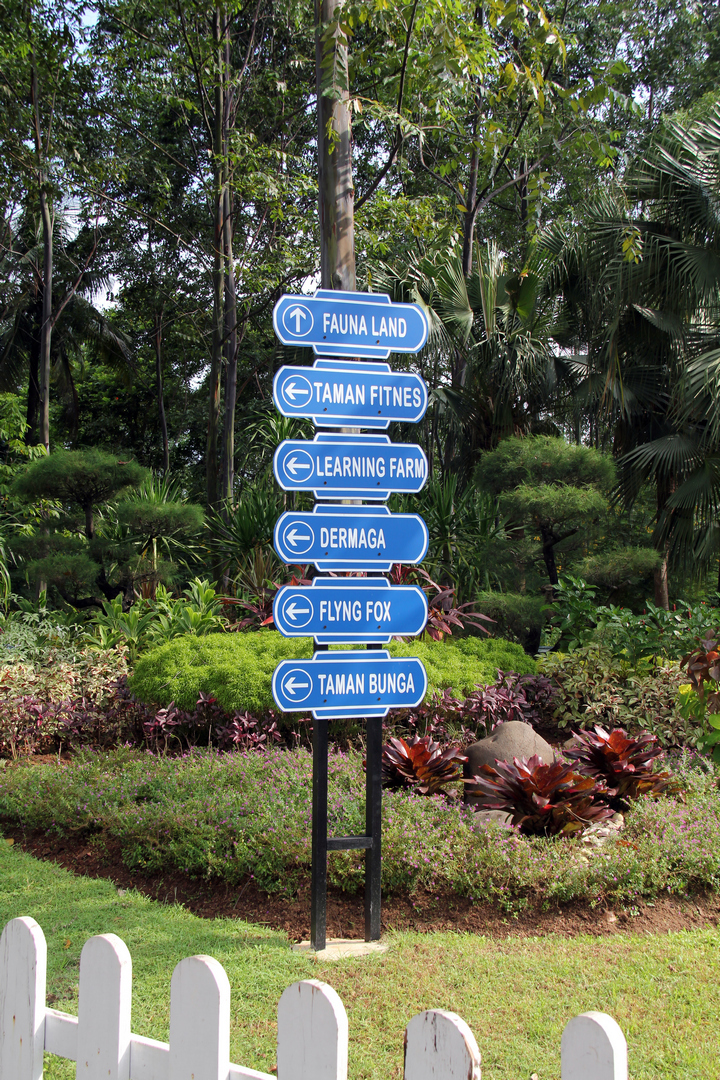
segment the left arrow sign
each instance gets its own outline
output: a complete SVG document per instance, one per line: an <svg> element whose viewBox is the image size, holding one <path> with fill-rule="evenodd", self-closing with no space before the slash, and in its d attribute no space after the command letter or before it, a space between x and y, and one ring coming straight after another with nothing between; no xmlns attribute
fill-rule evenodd
<svg viewBox="0 0 720 1080"><path fill-rule="evenodd" d="M294 637L312 635L319 644L344 643L389 643L394 636L412 636L422 633L427 623L428 603L422 588L410 585L391 585L385 578L343 578L315 577L309 587L285 586L277 592L273 606L274 624L283 636Z"/></svg>
<svg viewBox="0 0 720 1080"><path fill-rule="evenodd" d="M272 691L277 705L284 711L311 711L315 718L385 716L390 708L411 708L423 701L427 688L427 677L422 661L413 657L392 657L385 649L369 652L358 651L318 653L310 660L282 660L273 674Z"/></svg>

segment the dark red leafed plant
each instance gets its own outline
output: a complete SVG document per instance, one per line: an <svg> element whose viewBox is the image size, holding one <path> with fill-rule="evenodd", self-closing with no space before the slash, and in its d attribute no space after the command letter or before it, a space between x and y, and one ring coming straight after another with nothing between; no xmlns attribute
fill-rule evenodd
<svg viewBox="0 0 720 1080"><path fill-rule="evenodd" d="M231 625L231 630L241 630L253 625L256 629L274 625L273 610L273 605L275 597L282 585L276 582L271 582L263 589L262 594L254 597L252 601L236 600L232 602L251 613L247 617ZM288 584L294 587L307 587L311 585L311 581L305 575L309 567L300 567L300 576L292 575Z"/></svg>
<svg viewBox="0 0 720 1080"><path fill-rule="evenodd" d="M655 736L645 731L632 738L621 728L608 732L597 724L593 732L574 733L575 744L564 752L575 764L575 768L584 775L604 781L608 789L607 795L618 801L626 802L643 794L659 794L676 786L669 773L653 771L656 763L665 756Z"/></svg>
<svg viewBox="0 0 720 1080"><path fill-rule="evenodd" d="M392 788L411 787L421 794L430 795L443 792L445 784L461 778L461 766L468 758L456 747L443 747L428 736L421 738L415 736L410 741L400 738L391 738L382 750L382 774L385 785Z"/></svg>
<svg viewBox="0 0 720 1080"><path fill-rule="evenodd" d="M495 766L483 765L477 775L465 782L472 794L478 794L484 797L477 808L504 810L512 815L512 823L528 835L571 835L612 815L614 811L605 805L595 803L594 798L604 793L604 786L590 777L579 775L568 763L556 762L546 765L535 755L529 759L515 758L513 762L496 761Z"/></svg>
<svg viewBox="0 0 720 1080"><path fill-rule="evenodd" d="M720 631L715 631L712 635L708 635L705 639L698 639L698 647L681 658L680 666L687 668L688 678L704 706L707 713L714 714L720 712L720 652L718 648L718 640L720 636Z"/></svg>
<svg viewBox="0 0 720 1080"><path fill-rule="evenodd" d="M521 675L499 671L494 685L480 685L464 699L456 698L450 689L433 693L431 701L422 703L408 712L402 720L412 730L440 737L445 735L450 724L456 728L460 725L464 739L470 742L492 732L498 724L510 720L518 720L537 725L551 712L556 695L556 687L547 677L535 675Z"/></svg>
<svg viewBox="0 0 720 1080"><path fill-rule="evenodd" d="M394 564L390 573L390 581L394 584L405 584L416 581L428 596L428 618L425 631L432 640L441 641L444 635L452 636L453 628L465 629L466 624L487 634L491 633L483 623L495 623L493 619L473 609L473 602L468 602L455 607L454 600L456 591L454 587L444 587L434 582L426 571L417 567L407 567L401 564Z"/></svg>
<svg viewBox="0 0 720 1080"><path fill-rule="evenodd" d="M217 728L217 736L221 746L231 746L237 749L248 750L254 750L265 749L272 742L278 742L283 739L274 720L270 723L260 721L247 712L243 713L235 712L230 724Z"/></svg>

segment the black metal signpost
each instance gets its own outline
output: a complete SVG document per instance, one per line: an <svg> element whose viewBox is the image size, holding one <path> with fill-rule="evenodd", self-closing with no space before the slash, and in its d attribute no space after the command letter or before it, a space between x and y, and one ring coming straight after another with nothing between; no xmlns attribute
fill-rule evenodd
<svg viewBox="0 0 720 1080"><path fill-rule="evenodd" d="M389 585L378 573L395 563L420 562L427 549L427 528L418 515L391 515L363 504L384 502L392 491L418 491L427 480L427 462L420 446L390 443L384 434L360 434L361 428L420 419L427 405L427 389L417 376L392 372L388 365L377 363L377 377L367 359L389 353L402 333L403 352L419 352L427 338L427 321L419 305L390 304L389 298L370 294L321 292L316 304L303 297L281 297L273 315L280 340L312 344L317 354L326 355L322 330L332 331L340 356L354 352L361 361L334 358L312 368L281 370L275 378L273 400L280 411L308 417L318 426L346 423L353 426L318 433L313 443L296 440L278 446L274 463L276 479L285 490L311 490L319 501L312 514L283 514L275 529L274 547L283 560L313 561L317 569L365 573L383 585L375 587L366 579L316 579L316 587L280 590L274 604L275 626L287 636L299 636L305 626L317 642L312 660L282 660L273 676L273 696L282 711L312 711L313 723L311 947L318 952L326 947L328 851L365 850L365 941L377 941L381 932L381 890L382 720L391 708L411 707L422 702L428 682L419 659L393 657L381 647L395 635L417 634L423 631L428 604L421 588ZM328 720L353 716L366 720L366 822L363 836L328 836ZM328 652L328 643L366 644L366 650ZM370 330L374 339L367 344L361 337Z"/></svg>
<svg viewBox="0 0 720 1080"><path fill-rule="evenodd" d="M382 718L369 718L367 730L366 814L366 830L363 836L329 837L327 833L328 735L328 720L323 718L315 721L313 733L312 853L311 916L311 947L317 951L325 948L327 919L326 895L327 889L327 855L329 851L346 850L365 850L365 941L374 941L380 939L381 925L381 763Z"/></svg>

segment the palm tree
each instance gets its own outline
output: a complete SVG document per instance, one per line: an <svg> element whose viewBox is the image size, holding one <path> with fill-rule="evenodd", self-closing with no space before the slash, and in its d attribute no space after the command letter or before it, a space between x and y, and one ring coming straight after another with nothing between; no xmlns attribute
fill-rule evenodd
<svg viewBox="0 0 720 1080"><path fill-rule="evenodd" d="M456 472L464 486L480 453L493 447L501 436L557 430L549 419L549 407L570 375L570 367L554 346L556 306L553 296L543 286L550 261L549 253L532 250L521 272L509 272L504 255L490 242L483 248L478 245L474 271L464 277L460 255L413 259L399 276L384 266L372 283L392 293L394 298L421 302L430 320L429 340L422 358L424 376L433 392L428 416L430 452L434 451L443 477Z"/></svg>
<svg viewBox="0 0 720 1080"><path fill-rule="evenodd" d="M26 213L6 228L7 238L0 251L0 391L19 393L27 386L27 429L25 438L30 446L39 442L40 378L40 331L42 320L42 233L37 223ZM63 403L72 430L77 422L77 397L75 389L75 369L85 356L85 347L89 345L89 354L129 374L134 368L127 337L112 327L107 317L87 298L108 284L102 273L86 269L79 275L76 255L83 242L79 234L71 239L67 221L60 219L55 223L56 255L54 278L58 298L51 344L51 372L56 392Z"/></svg>
<svg viewBox="0 0 720 1080"><path fill-rule="evenodd" d="M579 354L573 363L579 378L575 400L589 422L591 441L612 448L619 460L619 493L629 506L647 483L654 485L657 502L654 544L664 557L655 575L655 602L668 607L668 564L670 560L706 562L717 549L718 470L716 458L720 447L720 408L716 391L720 372L718 301L720 297L720 107L716 106L708 120L689 125L669 121L651 147L630 167L622 185L592 207L581 230L550 229L541 242L555 258L554 283L561 295L568 335L564 345Z"/></svg>

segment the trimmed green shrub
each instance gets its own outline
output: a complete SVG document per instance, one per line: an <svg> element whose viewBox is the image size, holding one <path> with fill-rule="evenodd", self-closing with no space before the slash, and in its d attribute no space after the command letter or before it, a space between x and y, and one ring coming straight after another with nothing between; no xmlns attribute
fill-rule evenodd
<svg viewBox="0 0 720 1080"><path fill-rule="evenodd" d="M273 631L211 634L204 637L180 637L139 657L129 685L134 694L143 701L166 705L173 701L182 709L193 709L201 692L213 696L225 711L246 710L258 715L273 707L271 681L274 670L280 660L309 658L313 651L311 638L288 639ZM501 639L464 638L437 643L429 641L394 642L388 647L394 656L418 656L425 665L428 676L428 696L449 686L458 697L470 693L475 685L494 683L498 669L532 675L536 669L534 661L525 655L521 647Z"/></svg>
<svg viewBox="0 0 720 1080"><path fill-rule="evenodd" d="M543 609L547 604L547 598L541 594L482 591L477 594L474 605L477 610L495 620L494 632L512 640L518 641L526 651L533 654L537 652L540 643L542 628L547 616Z"/></svg>

